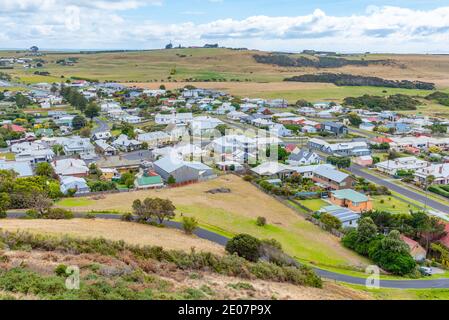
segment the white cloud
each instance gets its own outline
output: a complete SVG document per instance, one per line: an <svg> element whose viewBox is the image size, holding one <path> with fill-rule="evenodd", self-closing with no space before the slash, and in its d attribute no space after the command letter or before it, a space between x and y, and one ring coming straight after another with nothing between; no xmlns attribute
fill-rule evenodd
<svg viewBox="0 0 449 320"><path fill-rule="evenodd" d="M139 22L125 19L119 14L123 10L128 10L150 5L162 5L161 0L0 0L0 38L4 47L26 47L35 43L41 47L66 48L153 48L158 47L170 40L187 45L198 45L208 42L218 42L223 45L256 48L272 50L300 50L307 48L342 51L449 52L449 6L426 11L387 6L383 7L369 6L363 15L332 16L319 9L307 15L284 17L254 16L241 20L229 18L197 24L190 22L186 23L162 24L149 21ZM75 6L79 11L79 17L73 17L77 13L61 14L69 6ZM184 14L198 14L202 12L193 10ZM80 19L78 25L67 21L77 22L76 18Z"/></svg>

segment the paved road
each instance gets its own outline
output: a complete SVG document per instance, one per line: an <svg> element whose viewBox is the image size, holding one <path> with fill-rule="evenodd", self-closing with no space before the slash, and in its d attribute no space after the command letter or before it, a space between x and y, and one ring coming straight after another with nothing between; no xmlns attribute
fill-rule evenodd
<svg viewBox="0 0 449 320"><path fill-rule="evenodd" d="M444 279L420 280L380 280L379 286L383 288L408 289L422 289L449 288L449 279L442 278ZM366 285L366 279L324 270L317 268L312 269L321 277L329 280L333 280L346 283L360 285ZM223 236L201 228L197 228L193 233L200 238L205 239L225 247L229 239ZM120 215L112 214L102 214L97 216L98 219L105 219L116 220L121 218ZM171 221L167 221L163 224L170 228L182 229L182 223ZM19 212L15 212L13 213L8 213L8 218L11 219L23 218L26 214ZM84 217L85 213L76 213L75 217L80 218ZM1 226L1 220L0 222L0 228Z"/></svg>
<svg viewBox="0 0 449 320"><path fill-rule="evenodd" d="M427 206L433 209L444 213L449 214L449 205L445 205L441 203L430 198L426 200L425 196L421 194L416 192L412 189L408 189L404 187L398 185L369 173L363 171L361 166L356 165L352 165L349 171L354 174L374 183L384 186L408 198L422 203L424 207L427 200Z"/></svg>
<svg viewBox="0 0 449 320"><path fill-rule="evenodd" d="M96 134L96 133L108 131L110 130L109 126L107 122L102 120L97 117L93 119L97 125L97 129L96 127L92 132L92 134Z"/></svg>

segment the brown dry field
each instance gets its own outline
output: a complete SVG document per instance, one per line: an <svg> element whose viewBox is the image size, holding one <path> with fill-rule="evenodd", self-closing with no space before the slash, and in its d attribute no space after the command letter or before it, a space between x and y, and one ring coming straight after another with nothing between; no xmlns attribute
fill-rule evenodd
<svg viewBox="0 0 449 320"><path fill-rule="evenodd" d="M289 91L294 90L321 89L336 88L334 84L318 83L283 82L271 82L267 83L255 82L202 82L198 83L194 82L190 83L191 82L160 82L158 83L124 83L124 85L131 87L135 87L149 89L159 89L160 85L165 85L167 89L171 90L176 89L183 88L187 85L191 85L207 89L212 89L226 91L234 95L243 96L247 95L248 93L267 92Z"/></svg>
<svg viewBox="0 0 449 320"><path fill-rule="evenodd" d="M68 220L11 220L7 219L0 222L0 228L7 230L19 230L28 231L34 233L42 233L56 235L67 234L73 236L86 237L93 238L102 237L109 240L117 241L122 240L130 244L139 245L161 246L167 249L189 251L193 247L200 251L212 252L218 254L224 254L224 248L211 242L199 238L195 236L189 236L178 230L167 228L161 228L133 223L119 221L78 219Z"/></svg>

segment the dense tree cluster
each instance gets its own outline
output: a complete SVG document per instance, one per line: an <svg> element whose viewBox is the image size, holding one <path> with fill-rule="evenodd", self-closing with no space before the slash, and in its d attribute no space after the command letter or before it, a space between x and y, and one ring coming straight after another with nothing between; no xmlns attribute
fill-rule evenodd
<svg viewBox="0 0 449 320"><path fill-rule="evenodd" d="M407 244L402 241L400 237L400 233L396 230L389 232L387 236L379 233L376 225L370 217L365 217L359 220L358 228L348 232L342 240L343 245L351 249L364 256L368 257L385 270L400 275L404 275L412 273L416 267L416 263L411 255Z"/></svg>
<svg viewBox="0 0 449 320"><path fill-rule="evenodd" d="M432 100L436 101L440 104L441 104L445 106L449 106L449 94L444 92L437 91L427 96L426 97L427 100Z"/></svg>
<svg viewBox="0 0 449 320"><path fill-rule="evenodd" d="M302 67L325 68L338 68L343 67L348 65L365 66L372 64L383 64L381 65L392 63L386 60L350 60L342 58L332 57L316 57L312 59L304 57L296 57L291 55L283 54L272 54L270 55L253 55L254 59L259 63L270 64L279 66L284 67Z"/></svg>
<svg viewBox="0 0 449 320"><path fill-rule="evenodd" d="M344 99L344 105L362 109L366 109L371 110L376 112L380 112L384 110L416 110L420 102L417 100L407 95L400 94L397 94L386 97L380 96L364 95L360 97L348 97Z"/></svg>
<svg viewBox="0 0 449 320"><path fill-rule="evenodd" d="M327 73L322 73L318 74L308 74L296 76L285 79L285 81L304 82L332 83L338 86L367 86L382 87L397 88L410 89L435 90L435 84L426 82L418 81L400 80L402 81L384 79L377 77L362 76L358 75Z"/></svg>

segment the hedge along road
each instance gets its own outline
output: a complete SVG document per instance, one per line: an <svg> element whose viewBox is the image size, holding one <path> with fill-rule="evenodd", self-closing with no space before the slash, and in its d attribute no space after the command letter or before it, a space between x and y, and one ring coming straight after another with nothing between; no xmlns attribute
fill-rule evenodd
<svg viewBox="0 0 449 320"><path fill-rule="evenodd" d="M381 288L402 289L436 289L449 288L449 278L440 278L442 279L420 280L380 280L379 284ZM366 279L347 275L321 269L314 267L313 270L321 277L326 279L358 285L366 285ZM193 233L200 238L213 242L222 246L225 246L229 240L229 238L223 236L205 229L197 228ZM116 220L120 220L122 215L114 214L102 214L96 216L97 219ZM171 228L182 229L182 223L171 221L165 221L164 225ZM17 219L24 218L26 215L22 212L13 212L8 214L8 219ZM84 218L86 214L82 213L76 213L75 218ZM1 221L0 223L0 229L1 227Z"/></svg>

